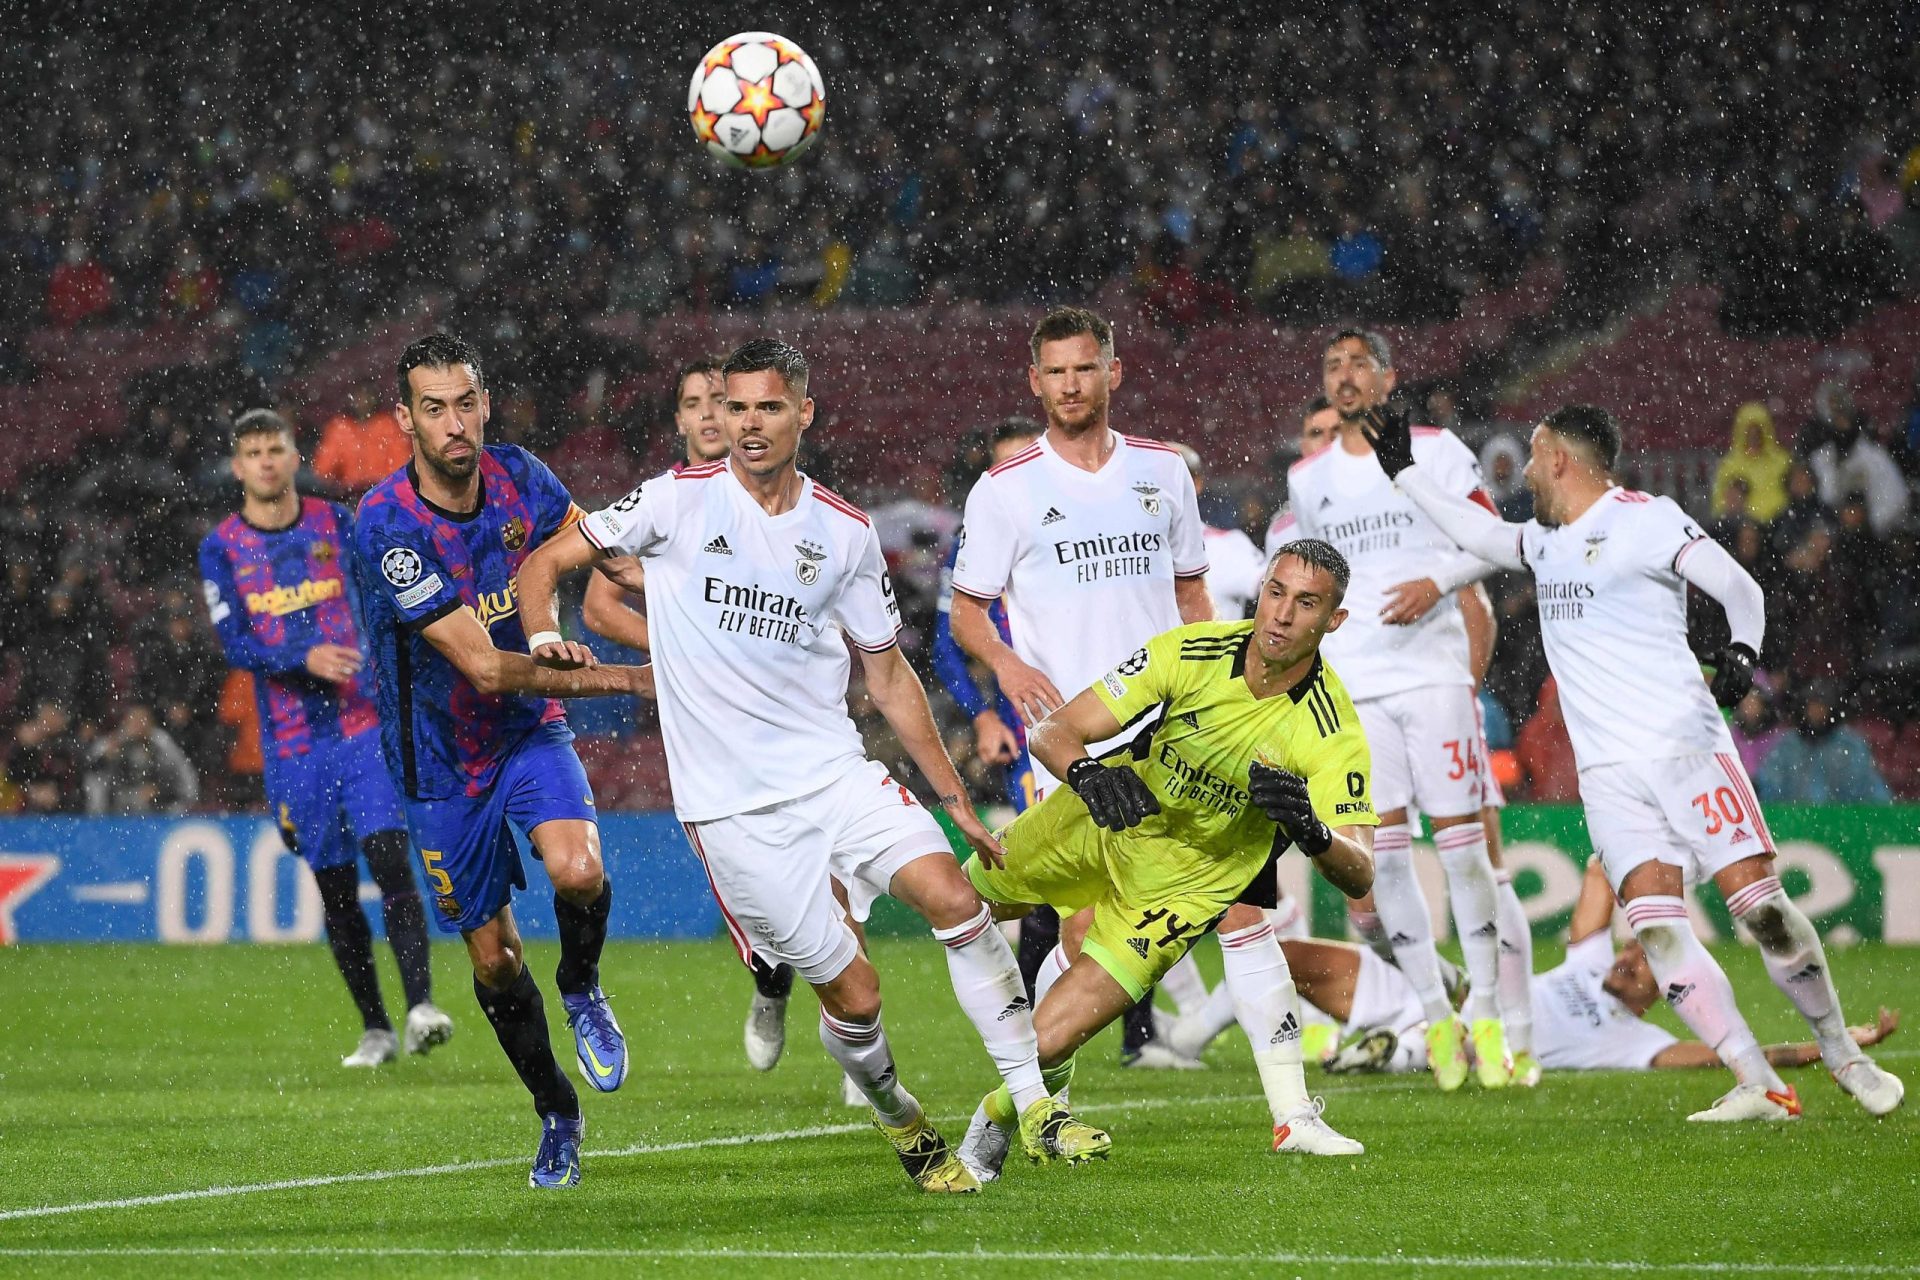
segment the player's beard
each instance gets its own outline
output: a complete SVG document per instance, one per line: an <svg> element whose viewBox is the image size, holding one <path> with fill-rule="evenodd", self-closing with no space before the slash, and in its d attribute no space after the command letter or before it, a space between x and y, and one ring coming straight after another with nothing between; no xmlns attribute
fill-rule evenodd
<svg viewBox="0 0 1920 1280"><path fill-rule="evenodd" d="M1072 407L1085 409L1085 416L1078 422L1068 422L1055 401L1046 401L1045 408L1049 425L1067 435L1078 435L1091 430L1106 420L1109 402L1108 395L1089 393Z"/></svg>
<svg viewBox="0 0 1920 1280"><path fill-rule="evenodd" d="M442 479L452 485L464 484L476 472L480 450L479 443L473 443L471 450L464 458L449 458L444 451L437 452L423 443L420 449L422 460Z"/></svg>

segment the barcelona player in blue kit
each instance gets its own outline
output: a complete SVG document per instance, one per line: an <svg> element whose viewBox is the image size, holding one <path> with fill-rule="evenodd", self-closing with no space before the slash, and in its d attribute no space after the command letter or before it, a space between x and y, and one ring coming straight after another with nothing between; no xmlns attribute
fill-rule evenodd
<svg viewBox="0 0 1920 1280"><path fill-rule="evenodd" d="M330 948L364 1023L360 1044L342 1065L368 1068L394 1059L400 1044L386 1012L374 964L370 924L359 902L359 857L363 852L380 894L387 936L399 967L407 1005L405 1048L419 1054L451 1037L452 1021L431 1002L427 938L420 894L407 860L407 840L399 804L381 762L375 708L365 677L346 559L351 519L340 506L300 495L293 484L299 458L288 421L269 409L243 414L234 425L232 469L244 492L243 508L220 523L201 543L199 559L207 603L229 664L252 673L262 731L266 795L288 847L307 861L319 890Z"/></svg>
<svg viewBox="0 0 1920 1280"><path fill-rule="evenodd" d="M510 826L527 837L554 886L561 955L556 975L584 1079L603 1093L619 1088L628 1063L624 1039L599 985L598 967L613 895L602 864L593 800L558 698L653 692L649 667L596 666L583 646L564 645L581 669L554 670L534 665L520 618L513 579L525 556L582 515L552 471L522 448L484 443L490 406L477 353L456 336L435 334L410 344L399 360L399 422L412 443L413 461L365 495L355 524L353 554L373 663L386 762L402 795L407 823L423 864L440 925L463 936L474 968L476 996L542 1119L542 1138L529 1179L535 1186L570 1187L580 1179L581 1110L576 1092L553 1057L540 991L527 969L509 898L527 883Z"/></svg>

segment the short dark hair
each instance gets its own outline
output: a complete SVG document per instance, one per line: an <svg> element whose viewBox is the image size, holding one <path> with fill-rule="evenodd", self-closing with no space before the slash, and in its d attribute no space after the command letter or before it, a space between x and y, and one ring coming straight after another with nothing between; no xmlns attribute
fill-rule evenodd
<svg viewBox="0 0 1920 1280"><path fill-rule="evenodd" d="M1583 404L1570 404L1555 410L1543 419L1544 425L1565 440L1585 446L1605 471L1611 472L1618 460L1622 444L1621 429L1612 414L1600 407Z"/></svg>
<svg viewBox="0 0 1920 1280"><path fill-rule="evenodd" d="M1103 357L1110 359L1115 355L1113 328L1109 322L1092 311L1081 307L1065 306L1052 309L1036 324L1030 339L1030 349L1033 362L1038 365L1040 349L1043 343L1086 334L1093 336Z"/></svg>
<svg viewBox="0 0 1920 1280"><path fill-rule="evenodd" d="M254 435L271 434L284 434L290 437L294 434L292 424L282 415L272 408L255 408L239 415L232 424L230 433L232 445L237 448L243 439Z"/></svg>
<svg viewBox="0 0 1920 1280"><path fill-rule="evenodd" d="M1268 563L1269 574L1279 558L1290 556L1300 560L1310 567L1327 572L1334 580L1336 606L1342 601L1350 581L1350 566L1344 555L1328 542L1313 538L1302 538L1290 541L1279 547Z"/></svg>
<svg viewBox="0 0 1920 1280"><path fill-rule="evenodd" d="M755 338L741 345L726 358L720 369L723 376L772 370L780 374L790 390L802 400L806 398L810 370L806 358L796 346L778 338Z"/></svg>
<svg viewBox="0 0 1920 1280"><path fill-rule="evenodd" d="M1323 347L1323 353L1342 341L1357 339L1365 345L1377 364L1383 369L1393 368L1390 346L1382 334L1376 331L1354 327L1342 328L1332 335Z"/></svg>
<svg viewBox="0 0 1920 1280"><path fill-rule="evenodd" d="M413 394L408 375L414 368L449 368L463 364L470 368L478 390L485 391L484 376L478 349L458 336L442 331L416 339L405 348L398 360L396 372L400 403L411 407Z"/></svg>
<svg viewBox="0 0 1920 1280"><path fill-rule="evenodd" d="M680 365L675 372L673 386L673 399L676 407L684 391L684 385L687 379L696 374L715 376L721 375L724 360L716 355L703 355L690 360Z"/></svg>
<svg viewBox="0 0 1920 1280"><path fill-rule="evenodd" d="M1016 439L1030 439L1043 434L1044 429L1038 421L1030 417L1019 415L1015 415L1002 420L993 427L990 437L990 443L997 444Z"/></svg>
<svg viewBox="0 0 1920 1280"><path fill-rule="evenodd" d="M1307 401L1301 411L1301 418L1303 425L1307 418L1332 408L1331 402L1325 394L1318 394Z"/></svg>

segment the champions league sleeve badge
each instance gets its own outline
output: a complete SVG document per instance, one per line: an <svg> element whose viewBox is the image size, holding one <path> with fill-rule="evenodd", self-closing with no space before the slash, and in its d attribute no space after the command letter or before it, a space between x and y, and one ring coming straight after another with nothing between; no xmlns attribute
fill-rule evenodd
<svg viewBox="0 0 1920 1280"><path fill-rule="evenodd" d="M422 569L422 560L416 552L407 547L396 547L389 550L381 557L381 573L393 587L402 588L412 585L420 576Z"/></svg>

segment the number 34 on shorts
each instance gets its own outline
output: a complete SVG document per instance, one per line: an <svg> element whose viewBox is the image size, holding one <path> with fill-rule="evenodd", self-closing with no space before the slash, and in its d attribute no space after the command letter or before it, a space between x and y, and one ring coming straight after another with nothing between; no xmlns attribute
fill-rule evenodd
<svg viewBox="0 0 1920 1280"><path fill-rule="evenodd" d="M1197 940L1216 927L1226 910L1188 904L1181 907L1128 907L1109 902L1101 904L1087 938L1088 949L1136 999L1163 977Z"/></svg>

